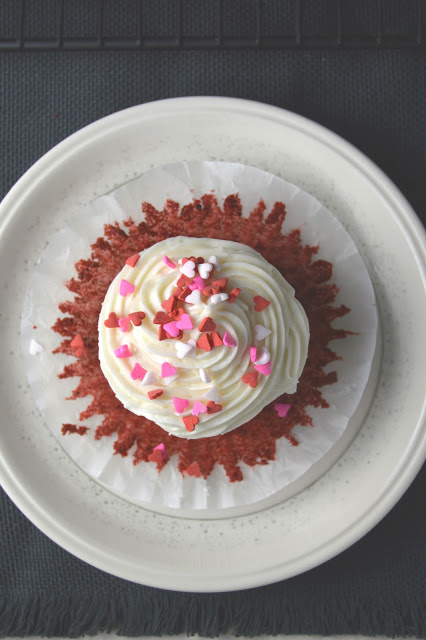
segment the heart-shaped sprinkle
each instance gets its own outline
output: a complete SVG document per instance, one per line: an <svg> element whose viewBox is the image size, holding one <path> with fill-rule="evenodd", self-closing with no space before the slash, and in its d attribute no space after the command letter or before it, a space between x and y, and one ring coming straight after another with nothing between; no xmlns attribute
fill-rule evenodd
<svg viewBox="0 0 426 640"><path fill-rule="evenodd" d="M164 459L162 454L160 450L156 450L154 449L148 456L148 461L158 463L156 464L161 465L164 463Z"/></svg>
<svg viewBox="0 0 426 640"><path fill-rule="evenodd" d="M271 330L267 329L267 328L260 324L256 324L258 325L255 325L255 339L260 341L264 339L272 333Z"/></svg>
<svg viewBox="0 0 426 640"><path fill-rule="evenodd" d="M210 285L204 288L203 288L202 292L204 296L208 297L215 294L219 293L219 288L215 286L216 287L214 287Z"/></svg>
<svg viewBox="0 0 426 640"><path fill-rule="evenodd" d="M254 306L255 311L259 312L263 310L270 305L270 302L261 296L258 295L253 298Z"/></svg>
<svg viewBox="0 0 426 640"><path fill-rule="evenodd" d="M208 260L209 263L213 264L214 268L218 273L221 269L220 263L217 257L215 256L211 256Z"/></svg>
<svg viewBox="0 0 426 640"><path fill-rule="evenodd" d="M132 356L132 354L127 344L124 344L114 350L114 354L115 354L117 358L127 358Z"/></svg>
<svg viewBox="0 0 426 640"><path fill-rule="evenodd" d="M146 315L145 313L141 311L136 311L138 312L134 312L130 313L128 317L129 317L134 326L139 326L143 323L142 322Z"/></svg>
<svg viewBox="0 0 426 640"><path fill-rule="evenodd" d="M104 320L104 323L105 327L110 328L118 328L119 326L118 321L118 317L114 312L110 312L108 318Z"/></svg>
<svg viewBox="0 0 426 640"><path fill-rule="evenodd" d="M225 290L228 283L228 278L219 278L221 279L216 279L212 281L211 286L213 287L217 287L219 291L223 291Z"/></svg>
<svg viewBox="0 0 426 640"><path fill-rule="evenodd" d="M202 279L205 280L209 278L210 274L213 269L213 264L212 264L208 262L204 262L206 263L198 264L198 272Z"/></svg>
<svg viewBox="0 0 426 640"><path fill-rule="evenodd" d="M261 347L257 354L257 359L256 357L255 364L258 365L263 365L267 364L270 360L271 359L271 355L269 351L264 347Z"/></svg>
<svg viewBox="0 0 426 640"><path fill-rule="evenodd" d="M172 337L177 337L179 333L179 328L177 327L177 323L176 321L172 321L163 325L164 330Z"/></svg>
<svg viewBox="0 0 426 640"><path fill-rule="evenodd" d="M255 365L255 369L261 373L262 374L266 376L270 375L271 371L271 363L270 360L267 364L259 365Z"/></svg>
<svg viewBox="0 0 426 640"><path fill-rule="evenodd" d="M160 451L160 452L164 461L165 460L167 459L167 455L164 443L160 443L160 444L155 447L154 447L153 451Z"/></svg>
<svg viewBox="0 0 426 640"><path fill-rule="evenodd" d="M217 331L212 331L210 335L213 346L213 347L217 347L223 345L223 341L220 335Z"/></svg>
<svg viewBox="0 0 426 640"><path fill-rule="evenodd" d="M220 412L222 410L222 406L219 404L217 404L213 401L209 401L207 404L207 412L208 414L212 414Z"/></svg>
<svg viewBox="0 0 426 640"><path fill-rule="evenodd" d="M198 276L195 276L192 282L189 286L190 290L194 290L197 289L201 291L203 290L205 285L204 281L201 276L197 275Z"/></svg>
<svg viewBox="0 0 426 640"><path fill-rule="evenodd" d="M130 257L126 260L126 264L131 267L135 267L135 266L138 261L140 257L140 254L138 253Z"/></svg>
<svg viewBox="0 0 426 640"><path fill-rule="evenodd" d="M176 309L177 303L177 298L172 295L161 303L161 307L170 314Z"/></svg>
<svg viewBox="0 0 426 640"><path fill-rule="evenodd" d="M201 296L200 291L197 289L193 291L189 295L185 297L185 302L191 304L200 304L201 302Z"/></svg>
<svg viewBox="0 0 426 640"><path fill-rule="evenodd" d="M181 266L180 271L181 273L190 278L193 278L195 275L195 270L196 264L193 260L188 260Z"/></svg>
<svg viewBox="0 0 426 640"><path fill-rule="evenodd" d="M218 293L210 296L209 301L209 303L214 304L218 304L218 303L226 301L228 298L228 294L226 293Z"/></svg>
<svg viewBox="0 0 426 640"><path fill-rule="evenodd" d="M177 324L178 329L183 330L188 330L193 329L193 325L191 319L189 315L185 313L183 313L180 319L176 324Z"/></svg>
<svg viewBox="0 0 426 640"><path fill-rule="evenodd" d="M189 287L185 287L179 295L178 298L178 300L185 302L187 297L189 297L190 294L191 296L191 290ZM201 297L200 300L201 302Z"/></svg>
<svg viewBox="0 0 426 640"><path fill-rule="evenodd" d="M192 278L188 277L183 274L181 274L181 275L177 281L176 284L178 286L184 287L182 286L187 286L192 283Z"/></svg>
<svg viewBox="0 0 426 640"><path fill-rule="evenodd" d="M211 378L208 373L205 369L200 368L199 370L199 374L202 381L207 384L211 382Z"/></svg>
<svg viewBox="0 0 426 640"><path fill-rule="evenodd" d="M123 317L118 320L119 326L122 332L128 332L130 325L130 318L128 317Z"/></svg>
<svg viewBox="0 0 426 640"><path fill-rule="evenodd" d="M216 325L214 321L209 317L205 317L201 322L198 328L199 332L208 332L216 330Z"/></svg>
<svg viewBox="0 0 426 640"><path fill-rule="evenodd" d="M161 376L162 378L166 378L170 376L174 376L177 372L177 369L169 363L168 362L164 362L161 366Z"/></svg>
<svg viewBox="0 0 426 640"><path fill-rule="evenodd" d="M251 388L255 388L257 386L258 382L258 375L259 375L257 371L253 371L255 372L246 373L243 377L242 379L243 383L248 384Z"/></svg>
<svg viewBox="0 0 426 640"><path fill-rule="evenodd" d="M133 368L130 374L130 375L133 380L140 379L138 380L143 380L146 375L147 371L138 363L136 363Z"/></svg>
<svg viewBox="0 0 426 640"><path fill-rule="evenodd" d="M182 419L183 422L187 431L190 432L194 431L196 425L198 424L199 420L197 416L191 415L189 416L183 416Z"/></svg>
<svg viewBox="0 0 426 640"><path fill-rule="evenodd" d="M216 386L212 385L210 388L203 396L205 398L212 401L217 402L220 400L220 396L218 390Z"/></svg>
<svg viewBox="0 0 426 640"><path fill-rule="evenodd" d="M213 347L210 335L205 333L205 334L201 335L199 339L197 341L197 347L206 351L206 352L210 352L211 351Z"/></svg>
<svg viewBox="0 0 426 640"><path fill-rule="evenodd" d="M160 325L159 327L158 336L158 340L161 341L169 338L169 336L166 332L164 328L164 325Z"/></svg>
<svg viewBox="0 0 426 640"><path fill-rule="evenodd" d="M174 269L176 268L176 264L166 256L163 256L162 260L169 268Z"/></svg>
<svg viewBox="0 0 426 640"><path fill-rule="evenodd" d="M237 343L235 339L230 333L226 331L223 336L222 340L224 345L233 348L237 346Z"/></svg>
<svg viewBox="0 0 426 640"><path fill-rule="evenodd" d="M31 355L35 355L44 351L44 348L36 341L37 340L31 339L29 347L29 352Z"/></svg>
<svg viewBox="0 0 426 640"><path fill-rule="evenodd" d="M198 415L201 413L206 413L207 411L207 407L202 403L198 401L195 401L192 410L192 414L197 416Z"/></svg>
<svg viewBox="0 0 426 640"><path fill-rule="evenodd" d="M179 414L184 412L185 410L189 405L189 400L176 397L173 397L173 403L175 408L175 412Z"/></svg>
<svg viewBox="0 0 426 640"><path fill-rule="evenodd" d="M185 357L193 350L193 346L188 343L179 342L175 342L175 347L177 352L177 356L179 359L183 359Z"/></svg>
<svg viewBox="0 0 426 640"><path fill-rule="evenodd" d="M157 378L155 374L151 371L147 371L146 375L144 377L142 382L142 386L150 386L156 384L157 380Z"/></svg>
<svg viewBox="0 0 426 640"><path fill-rule="evenodd" d="M291 406L290 404L278 403L274 404L274 408L276 411L279 417L286 417L287 414Z"/></svg>
<svg viewBox="0 0 426 640"><path fill-rule="evenodd" d="M188 344L192 346L194 348L196 347L196 343L195 339L192 339L192 338L188 340Z"/></svg>
<svg viewBox="0 0 426 640"><path fill-rule="evenodd" d="M198 478L201 476L201 471L198 462L194 461L190 466L185 469L185 473L189 476L192 476ZM193 431L193 428L190 428L186 427L188 431Z"/></svg>
<svg viewBox="0 0 426 640"><path fill-rule="evenodd" d="M135 286L123 278L120 283L120 285L119 292L122 297L126 297L128 295L132 294L135 290Z"/></svg>
<svg viewBox="0 0 426 640"><path fill-rule="evenodd" d="M257 354L257 349L255 346L251 346L249 351L250 357L251 362L255 363L256 362Z"/></svg>
<svg viewBox="0 0 426 640"><path fill-rule="evenodd" d="M164 324L169 322L172 321L172 317L164 312L160 311L155 314L155 315L153 319L153 324Z"/></svg>
<svg viewBox="0 0 426 640"><path fill-rule="evenodd" d="M229 294L228 301L229 303L233 303L236 299L241 291L242 290L237 287L235 287Z"/></svg>
<svg viewBox="0 0 426 640"><path fill-rule="evenodd" d="M148 392L148 395L149 399L153 400L159 397L163 394L163 390L161 389L156 389Z"/></svg>

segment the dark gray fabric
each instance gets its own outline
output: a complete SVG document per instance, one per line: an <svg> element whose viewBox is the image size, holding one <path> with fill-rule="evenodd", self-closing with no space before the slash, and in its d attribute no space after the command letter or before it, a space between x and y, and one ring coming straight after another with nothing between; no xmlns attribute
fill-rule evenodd
<svg viewBox="0 0 426 640"><path fill-rule="evenodd" d="M349 51L320 50L316 51L277 51L23 52L0 54L0 126L1 156L0 189L1 198L26 169L57 142L88 123L117 110L156 99L188 95L223 95L254 99L290 109L315 120L343 136L371 157L398 185L425 223L426 213L425 171L426 167L426 54L416 50ZM283 633L352 634L378 634L426 637L426 520L424 502L426 475L425 468L392 512L362 540L336 558L304 575L270 586L243 592L218 594L180 594L135 585L99 572L68 554L40 533L0 491L0 635L77 635L115 628L125 635L160 634L184 632L211 636L224 631L248 635Z"/></svg>

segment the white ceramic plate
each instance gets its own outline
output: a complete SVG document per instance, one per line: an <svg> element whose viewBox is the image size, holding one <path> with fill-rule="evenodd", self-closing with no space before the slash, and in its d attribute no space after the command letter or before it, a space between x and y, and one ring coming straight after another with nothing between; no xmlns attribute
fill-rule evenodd
<svg viewBox="0 0 426 640"><path fill-rule="evenodd" d="M90 564L129 580L153 586L186 591L221 591L258 586L299 574L336 555L365 534L385 515L406 490L426 457L425 397L426 353L425 232L407 202L378 168L353 147L329 131L297 115L270 106L226 98L183 98L138 106L106 117L68 138L43 157L18 182L0 206L0 273L3 352L1 361L3 429L0 435L0 482L12 499L33 523L64 548ZM64 453L43 422L29 393L20 355L18 329L28 274L51 234L86 203L155 166L181 160L223 160L240 162L267 170L313 194L336 215L354 239L368 267L375 288L382 324L384 350L378 386L364 425L339 461L315 483L285 502L247 515L206 521L175 517L148 511L119 499L88 478Z"/></svg>

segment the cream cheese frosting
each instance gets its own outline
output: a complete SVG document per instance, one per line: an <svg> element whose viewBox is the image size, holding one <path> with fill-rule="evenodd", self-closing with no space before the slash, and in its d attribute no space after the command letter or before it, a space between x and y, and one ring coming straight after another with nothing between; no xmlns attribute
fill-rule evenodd
<svg viewBox="0 0 426 640"><path fill-rule="evenodd" d="M200 438L224 434L244 424L280 395L294 393L306 360L309 340L309 327L307 317L292 288L282 275L257 252L243 244L221 240L180 236L165 240L130 258L111 284L104 300L99 319L99 357L102 370L116 396L129 411L152 420L169 433L181 438Z"/></svg>

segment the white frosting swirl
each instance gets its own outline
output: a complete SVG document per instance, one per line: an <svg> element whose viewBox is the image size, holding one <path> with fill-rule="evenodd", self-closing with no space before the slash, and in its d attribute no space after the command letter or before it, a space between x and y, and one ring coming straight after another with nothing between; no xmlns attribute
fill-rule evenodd
<svg viewBox="0 0 426 640"><path fill-rule="evenodd" d="M243 244L222 240L181 237L169 238L143 251L134 267L126 264L110 285L99 317L99 357L102 370L115 394L125 407L135 414L145 416L173 435L185 438L198 438L224 434L242 425L259 413L265 406L284 393L294 393L306 360L309 337L309 327L305 312L294 296L294 290L278 271L257 252ZM182 266L178 261L191 256L202 256L206 262L215 256L217 263L212 276L205 280L206 286L217 278L228 278L226 294L237 288L241 290L234 302L220 301L201 293L201 301L197 304L183 303L184 310L191 318L193 329L186 329L180 342L188 345L189 340L198 341L203 334L197 328L205 317L211 317L221 338L227 333L237 346L218 345L208 352L197 346L179 359L177 352L177 339L158 340L159 325L152 323L156 313L164 310L160 305L173 294ZM217 413L200 413L194 431L187 431L182 417L191 416L195 401L207 406L210 397L223 408ZM104 323L112 312L120 319L142 310L146 315L139 327L129 323L128 331L106 327ZM257 361L266 362L270 353L269 363L259 367L257 385L253 388L242 380L245 374L256 371L250 356L250 347L257 347ZM162 363L168 363L177 370L177 377L161 378ZM151 374L143 380L131 378L136 363ZM182 413L177 413L173 398L188 400L189 404ZM254 309L256 295L271 303L259 312ZM134 292L120 296L122 279L134 286ZM115 351L126 344L132 356L118 358ZM150 400L148 392L157 389L164 391L159 397ZM177 266L172 268L163 261L165 255ZM263 338L259 325L271 332ZM269 365L271 370L269 375L264 375Z"/></svg>

